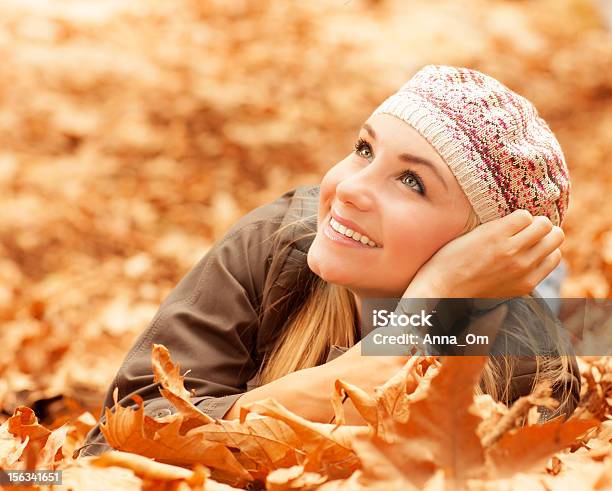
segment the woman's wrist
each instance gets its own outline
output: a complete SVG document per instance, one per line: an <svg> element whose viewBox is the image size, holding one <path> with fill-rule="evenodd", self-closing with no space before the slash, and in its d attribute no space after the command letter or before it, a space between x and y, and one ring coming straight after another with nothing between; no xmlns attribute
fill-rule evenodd
<svg viewBox="0 0 612 491"><path fill-rule="evenodd" d="M330 401L330 397L333 389L333 385L336 378L330 368L326 364L304 369L288 374L283 382L284 388L288 398L289 408L301 416L312 421L327 423L333 415L333 410Z"/></svg>
<svg viewBox="0 0 612 491"><path fill-rule="evenodd" d="M223 419L237 419L240 415L240 408L252 402L268 398L273 398L288 409L303 417L312 421L327 422L333 415L333 411L329 401L335 378L328 370L322 369L323 365L321 365L292 372L267 384L255 388L245 393L239 398L234 403L226 413Z"/></svg>
<svg viewBox="0 0 612 491"><path fill-rule="evenodd" d="M305 375L310 381L308 393L304 395L304 400L308 399L314 405L311 411L312 416L304 416L311 420L324 423L328 423L335 417L334 412L331 402L331 398L336 380L340 379L355 385L363 386L363 380L356 373L355 366L345 363L340 363L340 357L324 364L307 369L308 371ZM346 424L353 425L366 425L367 423L353 404L351 400L347 399L343 404ZM316 400L312 399L310 391L316 391Z"/></svg>
<svg viewBox="0 0 612 491"><path fill-rule="evenodd" d="M402 296L404 298L416 299L427 298L450 298L454 296L450 281L441 274L437 279L431 278L424 275L419 277L418 274L410 284Z"/></svg>

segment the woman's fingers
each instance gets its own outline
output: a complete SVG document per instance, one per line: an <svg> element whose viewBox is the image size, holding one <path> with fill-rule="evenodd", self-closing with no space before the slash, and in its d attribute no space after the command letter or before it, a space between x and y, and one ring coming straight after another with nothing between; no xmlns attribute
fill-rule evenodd
<svg viewBox="0 0 612 491"><path fill-rule="evenodd" d="M500 223L504 226L506 232L509 236L513 236L523 230L527 227L533 222L534 218L528 210L518 209L507 215L499 219Z"/></svg>
<svg viewBox="0 0 612 491"><path fill-rule="evenodd" d="M509 243L512 250L518 251L530 248L536 244L553 230L553 224L546 216L536 216L529 225L514 235L509 239Z"/></svg>
<svg viewBox="0 0 612 491"><path fill-rule="evenodd" d="M525 276L525 281L527 289L531 291L558 266L561 260L562 256L560 249L555 249L549 254L531 271Z"/></svg>
<svg viewBox="0 0 612 491"><path fill-rule="evenodd" d="M532 267L537 265L541 262L556 249L560 247L564 240L564 234L560 227L555 226L542 238L538 241L534 245L524 252L525 259L525 263L532 266Z"/></svg>

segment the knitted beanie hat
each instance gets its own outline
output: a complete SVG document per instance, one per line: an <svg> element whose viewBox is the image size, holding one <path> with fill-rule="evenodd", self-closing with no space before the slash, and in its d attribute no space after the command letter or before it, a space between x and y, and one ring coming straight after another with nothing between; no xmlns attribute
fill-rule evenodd
<svg viewBox="0 0 612 491"><path fill-rule="evenodd" d="M385 99L372 114L386 113L396 116L410 125L429 141L450 168L482 223L504 216L517 209L526 209L533 215L545 215L556 225L561 225L568 206L570 185L569 174L561 147L548 125L538 114L533 104L490 76L468 68L439 65L427 65L420 70L394 94Z"/></svg>

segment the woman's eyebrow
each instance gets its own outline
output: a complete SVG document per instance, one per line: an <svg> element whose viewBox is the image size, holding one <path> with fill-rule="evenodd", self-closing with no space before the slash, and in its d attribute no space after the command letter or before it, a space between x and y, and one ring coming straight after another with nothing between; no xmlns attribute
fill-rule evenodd
<svg viewBox="0 0 612 491"><path fill-rule="evenodd" d="M427 159L407 153L402 153L398 155L398 159L409 163L425 165L431 169L441 182L448 192L448 187L444 179L439 172L436 165ZM376 134L372 127L368 123L364 123L363 127L374 140L376 140Z"/></svg>

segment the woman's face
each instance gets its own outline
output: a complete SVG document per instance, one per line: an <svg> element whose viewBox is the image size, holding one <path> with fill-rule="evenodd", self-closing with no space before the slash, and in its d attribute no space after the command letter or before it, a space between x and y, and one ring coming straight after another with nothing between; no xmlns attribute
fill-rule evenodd
<svg viewBox="0 0 612 491"><path fill-rule="evenodd" d="M379 114L369 118L360 130L356 150L332 167L325 175L320 184L317 233L308 253L308 264L312 271L328 282L344 286L360 297L401 297L419 268L439 249L462 232L470 212L470 203L449 168L430 143L408 124L392 115ZM342 236L331 228L329 218L336 215L340 223L350 221L380 247L372 247Z"/></svg>

